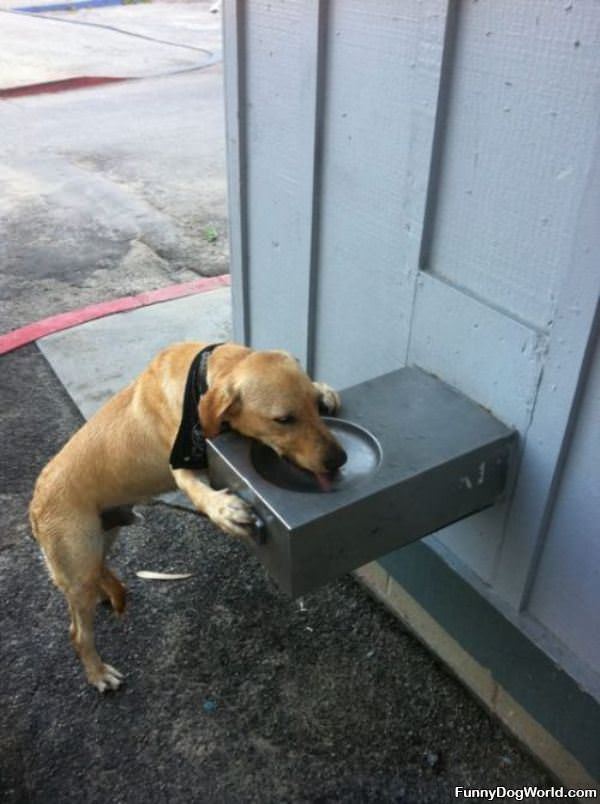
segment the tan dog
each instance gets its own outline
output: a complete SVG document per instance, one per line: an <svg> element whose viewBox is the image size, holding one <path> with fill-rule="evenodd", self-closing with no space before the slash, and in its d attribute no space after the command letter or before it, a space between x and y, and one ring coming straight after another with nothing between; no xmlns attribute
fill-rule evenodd
<svg viewBox="0 0 600 804"><path fill-rule="evenodd" d="M182 343L163 350L137 379L107 402L69 441L40 473L29 510L33 532L40 545L53 580L67 597L71 618L70 635L90 682L101 691L118 688L123 675L100 659L94 644L93 624L97 599L107 598L118 614L125 608L125 588L104 561L121 524L128 524L127 516L118 506L130 505L177 487L187 494L197 509L230 535L243 538L250 533L252 510L232 493L210 489L192 470L170 468L169 455L180 423L186 378L193 359L205 343ZM223 344L210 355L207 366L208 390L200 400L199 415L206 437L214 437L225 420L234 430L263 442L299 466L320 476L332 474L346 461L346 455L319 417L319 406L333 414L339 406L339 396L325 384L313 383L289 354L278 351L256 351L234 344Z"/></svg>

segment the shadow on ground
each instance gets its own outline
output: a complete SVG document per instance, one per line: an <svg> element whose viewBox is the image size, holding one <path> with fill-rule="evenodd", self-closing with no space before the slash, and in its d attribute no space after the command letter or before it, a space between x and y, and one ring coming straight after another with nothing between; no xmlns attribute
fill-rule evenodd
<svg viewBox="0 0 600 804"><path fill-rule="evenodd" d="M0 431L9 457L4 463L3 526L0 532L1 645L3 680L0 691L0 798L7 802L338 802L452 802L454 785L472 787L551 785L547 777L408 632L348 577L305 599L306 612L277 592L253 558L197 516L160 506L142 508L146 520L123 535L114 563L131 590L129 612L120 623L103 607L98 614L97 637L102 655L128 675L124 689L102 696L86 684L68 642L66 608L61 595L51 587L26 521L26 506L37 471L82 420L35 346L4 357ZM190 570L196 574L190 581L166 584L138 580L137 569Z"/></svg>

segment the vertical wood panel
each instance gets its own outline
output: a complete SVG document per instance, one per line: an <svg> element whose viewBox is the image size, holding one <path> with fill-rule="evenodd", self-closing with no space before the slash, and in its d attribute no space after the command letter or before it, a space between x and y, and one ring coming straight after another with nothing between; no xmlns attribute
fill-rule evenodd
<svg viewBox="0 0 600 804"><path fill-rule="evenodd" d="M307 353L312 237L313 173L315 144L319 30L319 3L315 0L293 0L289 2L255 2L245 4L247 48L246 61L247 103L246 110L248 150L246 201L248 225L248 264L251 343L258 348L276 347L289 349L303 362L307 361Z"/></svg>
<svg viewBox="0 0 600 804"><path fill-rule="evenodd" d="M430 0L420 5L394 0L365 3L358 0L338 0L329 4L329 13L324 121L318 289L315 314L316 342L315 371L318 376L342 387L402 366L405 358L436 109L447 3Z"/></svg>
<svg viewBox="0 0 600 804"><path fill-rule="evenodd" d="M453 527L442 539L443 544L498 591L503 599L517 610L535 571L535 557L543 538L545 512L552 499L554 474L567 430L598 291L598 272L581 249L597 253L597 213L600 197L583 196L597 148L597 112L593 101L600 91L600 63L591 55L600 20L584 3L571 9L535 2L519 8L499 3L461 4L457 28L457 43L440 166L439 195L427 209L434 219L427 222L433 241L425 246L433 276L424 274L417 291L409 357L492 409L501 418L520 429L524 447L516 493L506 523L499 514L482 516ZM564 220L555 221L551 238L531 236L509 224L517 210L519 225L537 227L540 204L563 212ZM498 123L497 108L507 91L515 91L517 118L508 132ZM573 168L556 175L557 142L547 143L548 132L560 129L564 132L559 147L570 146L563 156ZM472 158L479 148L501 173L479 172L482 165ZM541 74L539 94L527 108L531 76ZM578 68L587 79L572 92L568 91ZM547 126L538 104L552 111L553 128ZM494 253L487 253L493 231L501 234ZM478 186L477 204L463 189ZM485 41L497 36L505 43L499 49ZM572 364L564 366L567 343ZM536 158L522 161L533 146ZM522 343L522 332L529 332L530 344ZM581 217L593 216L582 228ZM509 184L517 195L504 192Z"/></svg>
<svg viewBox="0 0 600 804"><path fill-rule="evenodd" d="M534 409L527 437L520 476L507 525L505 542L499 561L495 584L498 594L517 608L523 605L537 569L537 558L543 549L544 540L571 433L577 418L577 401L585 378L586 364L597 334L594 329L600 294L600 272L597 267L600 250L600 229L598 225L598 211L600 207L600 120L597 116L586 121L586 128L595 130L596 144L584 168L587 176L587 186L580 201L578 219L570 238L570 256L563 268L562 281Z"/></svg>
<svg viewBox="0 0 600 804"><path fill-rule="evenodd" d="M586 169L594 142L594 128L580 124L596 115L600 82L600 15L587 3L549 3L544 0L529 0L523 3L492 2L460 3L454 64L435 204L435 222L427 269L496 307L541 329L551 322L562 272L569 257L570 241L586 179Z"/></svg>
<svg viewBox="0 0 600 804"><path fill-rule="evenodd" d="M409 354L409 361L436 375L492 411L499 418L522 433L526 432L535 403L539 379L543 368L545 337L432 276L423 273L419 278L414 311ZM507 507L499 505L447 528L431 540L437 540L488 583L492 581L497 553L502 542Z"/></svg>

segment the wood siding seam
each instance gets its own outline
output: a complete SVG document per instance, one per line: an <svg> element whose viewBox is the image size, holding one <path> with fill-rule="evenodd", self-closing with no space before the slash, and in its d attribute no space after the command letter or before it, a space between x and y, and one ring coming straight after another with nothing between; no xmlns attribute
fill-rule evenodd
<svg viewBox="0 0 600 804"><path fill-rule="evenodd" d="M228 201L230 224L230 271L233 279L232 287L234 338L248 345L251 339L250 324L248 225L247 220L247 131L246 118L247 90L245 77L246 69L245 0L223 3L224 45L227 159L228 167Z"/></svg>
<svg viewBox="0 0 600 804"><path fill-rule="evenodd" d="M561 483L571 447L573 435L579 419L579 414L587 385L595 352L598 347L598 338L600 334L600 299L596 306L589 337L584 353L570 410L556 461L555 468L546 499L546 505L540 520L537 536L525 580L518 611L523 612L528 607L539 564L553 516L558 497L558 489Z"/></svg>
<svg viewBox="0 0 600 804"><path fill-rule="evenodd" d="M307 321L306 356L306 369L311 377L315 369L318 319L317 315L318 295L318 278L320 258L320 230L321 214L320 203L322 184L323 139L325 120L325 100L327 80L327 41L329 10L329 0L318 0L317 36L316 49L316 83L314 117L313 166L312 174L311 235Z"/></svg>
<svg viewBox="0 0 600 804"><path fill-rule="evenodd" d="M501 534L493 560L492 578L495 578L500 566L511 519L513 503L519 480L521 469L528 445L528 434L532 425L535 408L540 391L543 375L543 360L540 360L538 368L537 379L528 407L528 414L527 421L520 435L517 455L511 477L507 483L506 502L502 516ZM549 347L549 339L547 335L537 332L538 347L535 354L545 356ZM515 607L518 613L522 613L522 604ZM521 322L525 326L533 327ZM531 564L528 571L532 571Z"/></svg>
<svg viewBox="0 0 600 804"><path fill-rule="evenodd" d="M447 0L446 16L438 92L434 122L430 162L420 247L418 261L419 270L427 270L429 261L429 249L431 245L435 223L437 194L440 179L446 127L451 98L459 15L459 0Z"/></svg>

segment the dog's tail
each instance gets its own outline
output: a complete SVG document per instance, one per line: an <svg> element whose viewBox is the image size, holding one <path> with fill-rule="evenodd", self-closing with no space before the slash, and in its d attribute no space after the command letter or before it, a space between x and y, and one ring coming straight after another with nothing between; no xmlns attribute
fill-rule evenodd
<svg viewBox="0 0 600 804"><path fill-rule="evenodd" d="M38 523L36 514L35 495L30 503L28 511L30 524L31 525L30 536L38 542Z"/></svg>
<svg viewBox="0 0 600 804"><path fill-rule="evenodd" d="M113 610L116 614L121 615L125 610L126 606L127 592L125 587L121 582L106 565L104 565L98 584L101 591L105 597L109 600Z"/></svg>
<svg viewBox="0 0 600 804"><path fill-rule="evenodd" d="M45 503L45 496L42 492L43 487L42 478L46 477L49 471L49 463L40 473L37 478L35 483L31 500L29 504L28 511L32 537L41 544L39 539L40 527L40 520Z"/></svg>

